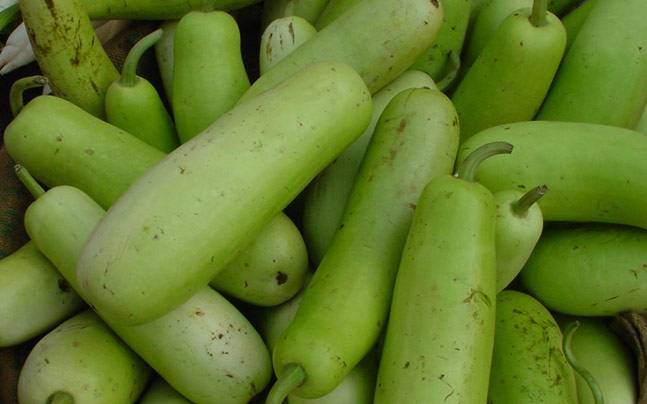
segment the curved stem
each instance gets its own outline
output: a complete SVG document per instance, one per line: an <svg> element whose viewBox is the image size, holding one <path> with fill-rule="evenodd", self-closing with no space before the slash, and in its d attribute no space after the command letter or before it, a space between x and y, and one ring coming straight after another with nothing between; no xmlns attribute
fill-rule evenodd
<svg viewBox="0 0 647 404"><path fill-rule="evenodd" d="M282 404L289 394L298 387L305 381L306 375L305 370L299 365L291 364L286 366L284 373L284 377L280 377L272 387L266 399L266 404Z"/></svg>
<svg viewBox="0 0 647 404"><path fill-rule="evenodd" d="M532 25L536 27L541 27L547 25L547 6L548 0L534 0L531 15L529 19Z"/></svg>
<svg viewBox="0 0 647 404"><path fill-rule="evenodd" d="M160 28L145 36L136 43L129 52L124 62L121 75L120 84L124 86L130 87L135 85L137 81L137 69L140 59L147 50L157 43L162 36L163 30Z"/></svg>
<svg viewBox="0 0 647 404"><path fill-rule="evenodd" d="M591 390L595 404L604 404L604 399L603 394L598 384L592 374L586 369L579 364L572 350L572 338L576 331L580 325L579 321L575 321L568 324L564 330L563 350L567 360L573 369L584 379Z"/></svg>
<svg viewBox="0 0 647 404"><path fill-rule="evenodd" d="M49 396L46 402L46 404L74 404L75 402L73 396L68 393L60 391L58 391Z"/></svg>
<svg viewBox="0 0 647 404"><path fill-rule="evenodd" d="M24 106L24 92L29 89L41 87L47 84L47 78L41 75L35 75L16 80L11 87L9 96L10 108L14 117L21 111Z"/></svg>
<svg viewBox="0 0 647 404"><path fill-rule="evenodd" d="M19 179L36 200L44 194L45 194L45 190L41 186L27 170L26 168L19 164L15 164L14 169L16 174Z"/></svg>
<svg viewBox="0 0 647 404"><path fill-rule="evenodd" d="M510 154L513 149L513 145L506 142L491 142L493 143L488 143L481 146L469 154L458 168L457 173L457 177L468 181L474 181L475 173L477 168L483 161L492 156L500 154Z"/></svg>
<svg viewBox="0 0 647 404"><path fill-rule="evenodd" d="M543 197L548 190L548 188L545 184L534 188L527 192L518 200L512 203L511 205L513 213L519 216L525 216L527 212L533 204Z"/></svg>
<svg viewBox="0 0 647 404"><path fill-rule="evenodd" d="M449 66L449 70L441 80L437 83L437 87L440 91L444 91L453 83L457 76L461 66L460 53L453 51L451 51L448 56L447 66Z"/></svg>

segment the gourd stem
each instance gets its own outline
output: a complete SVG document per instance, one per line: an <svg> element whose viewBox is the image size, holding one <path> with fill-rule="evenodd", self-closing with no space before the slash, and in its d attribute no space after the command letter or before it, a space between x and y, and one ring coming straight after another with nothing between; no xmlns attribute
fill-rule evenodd
<svg viewBox="0 0 647 404"><path fill-rule="evenodd" d="M19 164L15 164L14 169L16 174L19 179L36 200L44 194L45 194L45 190L41 186L27 170L26 168Z"/></svg>
<svg viewBox="0 0 647 404"><path fill-rule="evenodd" d="M603 394L598 384L592 374L586 369L579 364L572 350L572 338L576 331L580 325L579 321L575 321L568 324L564 330L563 350L567 360L573 369L585 380L593 395L595 404L604 404L604 399Z"/></svg>
<svg viewBox="0 0 647 404"><path fill-rule="evenodd" d="M545 184L534 188L527 192L518 200L512 203L511 205L513 213L519 216L525 216L528 211L533 204L543 197L548 190L548 188Z"/></svg>
<svg viewBox="0 0 647 404"><path fill-rule="evenodd" d="M125 59L120 80L120 84L127 87L133 87L137 82L137 69L140 59L147 50L157 43L162 36L163 30L160 28L147 35L138 41L131 49Z"/></svg>
<svg viewBox="0 0 647 404"><path fill-rule="evenodd" d="M541 27L547 25L547 11L548 13L547 6L548 0L534 0L531 15L529 19L532 25L536 27Z"/></svg>
<svg viewBox="0 0 647 404"><path fill-rule="evenodd" d="M510 143L504 142L491 142L493 143L488 143L481 146L469 154L458 168L457 173L457 177L468 181L474 181L476 170L483 161L492 156L500 154L511 154L513 147Z"/></svg>
<svg viewBox="0 0 647 404"><path fill-rule="evenodd" d="M75 402L73 396L68 393L60 391L58 391L49 396L48 400L47 398L46 404L74 404Z"/></svg>
<svg viewBox="0 0 647 404"><path fill-rule="evenodd" d="M40 87L42 87L48 83L47 78L41 75L34 75L16 80L11 87L9 96L10 108L14 117L24 108L24 92L29 89Z"/></svg>
<svg viewBox="0 0 647 404"><path fill-rule="evenodd" d="M279 377L277 381L271 389L266 399L266 404L282 404L289 394L298 387L305 381L306 375L305 370L299 365L291 364L286 366L283 377Z"/></svg>

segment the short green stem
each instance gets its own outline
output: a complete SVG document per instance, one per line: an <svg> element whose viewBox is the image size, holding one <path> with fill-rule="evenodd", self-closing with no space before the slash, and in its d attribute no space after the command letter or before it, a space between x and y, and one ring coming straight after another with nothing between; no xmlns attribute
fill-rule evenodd
<svg viewBox="0 0 647 404"><path fill-rule="evenodd" d="M138 41L130 50L124 62L121 75L120 84L127 87L133 87L137 82L137 68L141 58L145 52L159 41L163 33L161 28L147 35Z"/></svg>
<svg viewBox="0 0 647 404"><path fill-rule="evenodd" d="M525 216L532 205L542 198L548 190L548 188L545 184L534 188L527 192L518 200L512 203L512 211L518 216Z"/></svg>
<svg viewBox="0 0 647 404"><path fill-rule="evenodd" d="M573 369L585 380L593 395L595 404L604 404L604 396L598 384L592 374L586 369L579 364L572 350L572 340L573 336L580 325L579 321L575 321L568 324L564 330L563 349L565 357Z"/></svg>
<svg viewBox="0 0 647 404"><path fill-rule="evenodd" d="M34 178L28 171L26 168L19 164L17 164L13 167L17 176L34 198L37 199L43 195L45 191L42 187Z"/></svg>
<svg viewBox="0 0 647 404"><path fill-rule="evenodd" d="M291 364L286 366L283 377L279 377L277 381L271 389L266 399L266 404L282 404L289 394L301 385L302 385L305 380L306 376L305 370L299 365Z"/></svg>
<svg viewBox="0 0 647 404"><path fill-rule="evenodd" d="M474 181L476 170L484 160L492 156L500 154L510 154L513 149L513 145L506 142L491 142L493 143L488 143L481 146L469 154L458 168L457 173L457 177L468 181Z"/></svg>
<svg viewBox="0 0 647 404"><path fill-rule="evenodd" d="M46 404L74 404L75 402L73 396L68 393L59 391L54 393L50 395L46 402Z"/></svg>
<svg viewBox="0 0 647 404"><path fill-rule="evenodd" d="M24 108L24 92L29 89L42 87L48 83L47 78L41 75L35 75L16 80L11 87L9 97L10 108L14 117Z"/></svg>
<svg viewBox="0 0 647 404"><path fill-rule="evenodd" d="M532 25L536 27L541 27L547 25L547 12L548 12L547 8L548 0L534 0L531 15L529 19Z"/></svg>

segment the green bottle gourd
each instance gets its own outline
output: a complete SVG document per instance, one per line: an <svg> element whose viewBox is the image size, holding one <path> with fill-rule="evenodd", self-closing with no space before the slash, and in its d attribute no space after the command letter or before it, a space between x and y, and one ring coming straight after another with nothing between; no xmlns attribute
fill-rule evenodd
<svg viewBox="0 0 647 404"><path fill-rule="evenodd" d="M476 60L468 69L452 95L452 100L458 112L461 125L461 140L464 141L479 131L497 125L514 122L532 120L539 109L550 87L563 55L566 41L565 29L557 17L546 11L547 0L535 0L533 8L518 10L506 18Z"/></svg>
<svg viewBox="0 0 647 404"><path fill-rule="evenodd" d="M522 269L539 240L543 227L543 218L540 208L536 203L547 191L547 186L538 186L524 193L519 190L513 190L501 191L494 194L497 212L496 233L496 245L497 271L496 275L497 293L503 290L512 282Z"/></svg>
<svg viewBox="0 0 647 404"><path fill-rule="evenodd" d="M493 355L488 397L488 403L497 404L513 403L518 404L579 404L574 373L566 359L562 347L562 334L557 323L548 310L534 298L521 292L507 290L498 294L496 300L496 323Z"/></svg>
<svg viewBox="0 0 647 404"><path fill-rule="evenodd" d="M311 261L316 265L320 263L341 223L345 208L353 187L357 173L380 116L390 101L402 91L413 88L436 88L432 79L424 72L408 70L373 96L373 109L370 123L361 136L332 162L327 168L323 170L309 186L305 193L303 215L303 232Z"/></svg>
<svg viewBox="0 0 647 404"><path fill-rule="evenodd" d="M512 150L509 144L492 143L476 150L460 164L457 176L445 175L432 179L425 187L420 197L398 269L378 376L374 403L485 403L487 398L489 372L494 339L496 287L495 205L493 196L487 189L473 181L474 168L494 154L508 153Z"/></svg>
<svg viewBox="0 0 647 404"><path fill-rule="evenodd" d="M301 18L314 25L322 12L326 7L329 0L310 0L306 1L300 0L265 0L264 5L263 18L264 22L263 26L266 27L274 21L281 18L295 16Z"/></svg>
<svg viewBox="0 0 647 404"><path fill-rule="evenodd" d="M289 393L302 398L318 398L332 391L369 351L376 343L385 324L397 266L416 203L424 185L432 178L451 172L457 145L458 123L454 108L448 98L437 90L423 89L409 89L393 98L381 116L354 185L341 225L308 287L294 319L275 347L273 353L273 366L278 379L268 397L267 404L280 403Z"/></svg>
<svg viewBox="0 0 647 404"><path fill-rule="evenodd" d="M204 130L221 116L232 108L250 85L242 59L240 44L240 35L236 21L229 14L219 11L206 13L197 11L189 13L180 19L174 33L173 58L174 65L172 98L173 112L180 140L183 144Z"/></svg>
<svg viewBox="0 0 647 404"><path fill-rule="evenodd" d="M171 387L165 380L160 377L157 377L146 392L142 396L138 403L141 404L191 404L191 402L189 401Z"/></svg>
<svg viewBox="0 0 647 404"><path fill-rule="evenodd" d="M37 343L27 358L21 370L18 381L18 397L21 404L63 403L68 404L129 404L134 402L144 389L151 375L150 369L136 354L119 339L97 315L90 311L84 311L61 324Z"/></svg>
<svg viewBox="0 0 647 404"><path fill-rule="evenodd" d="M118 78L119 74L104 50L81 3L77 0L26 0L20 2L21 12L36 59L43 75L47 77L54 94L68 100L94 115L101 118L105 117L104 99L108 86Z"/></svg>
<svg viewBox="0 0 647 404"><path fill-rule="evenodd" d="M172 100L173 79L174 67L174 35L179 21L176 20L166 21L160 26L163 31L162 36L155 44L155 54L166 98L170 104Z"/></svg>
<svg viewBox="0 0 647 404"><path fill-rule="evenodd" d="M598 1L594 3L586 19L563 61L545 101L536 118L540 120L595 123L633 129L639 120L647 100L647 11L647 3L643 0L625 0L623 1Z"/></svg>
<svg viewBox="0 0 647 404"><path fill-rule="evenodd" d="M271 22L265 30L261 38L259 61L261 75L285 57L291 53L302 44L314 36L317 31L308 21L300 17L294 16L290 16L277 19Z"/></svg>
<svg viewBox="0 0 647 404"><path fill-rule="evenodd" d="M271 364L268 352L260 337L253 327L234 306L211 288L203 287L184 304L157 320L136 326L125 326L98 309L97 312L119 336L159 374L183 395L198 404L218 402L235 404L247 402L264 388L271 378ZM38 198L25 213L25 226L29 235L38 247L56 266L71 286L94 308L94 302L80 287L75 270L75 266L85 243L106 212L83 192L75 188L67 186L55 187L44 193L35 186L28 187Z"/></svg>
<svg viewBox="0 0 647 404"><path fill-rule="evenodd" d="M250 5L260 2L259 0L165 0L162 6L158 0L104 0L100 1L92 0L82 0L85 9L89 16L93 20L119 19L140 20L169 20L178 19L192 11L201 11L205 12L214 10L229 11L237 10Z"/></svg>
<svg viewBox="0 0 647 404"><path fill-rule="evenodd" d="M584 2L562 18L562 22L566 30L567 36L566 51L567 53L588 16L596 0L589 0Z"/></svg>
<svg viewBox="0 0 647 404"><path fill-rule="evenodd" d="M157 92L150 82L136 74L137 67L140 57L162 37L162 30L158 29L137 42L128 54L124 63L121 77L108 87L105 97L106 118L109 123L131 134L163 152L169 152L176 148L178 144L173 122Z"/></svg>

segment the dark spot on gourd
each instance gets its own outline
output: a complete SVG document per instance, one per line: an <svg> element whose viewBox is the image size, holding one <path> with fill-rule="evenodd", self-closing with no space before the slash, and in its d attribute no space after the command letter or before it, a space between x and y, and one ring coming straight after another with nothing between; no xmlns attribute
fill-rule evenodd
<svg viewBox="0 0 647 404"><path fill-rule="evenodd" d="M399 126L397 130L398 134L402 134L407 125L407 123L405 119L401 119Z"/></svg>
<svg viewBox="0 0 647 404"><path fill-rule="evenodd" d="M234 378L234 376L232 374L228 373L225 375L230 378Z"/></svg>
<svg viewBox="0 0 647 404"><path fill-rule="evenodd" d="M97 94L101 94L100 88L99 87L94 81L90 81L91 86L93 89Z"/></svg>
<svg viewBox="0 0 647 404"><path fill-rule="evenodd" d="M179 168L178 166L180 173L180 174L184 175L186 172L186 168L185 168L181 166Z"/></svg>
<svg viewBox="0 0 647 404"><path fill-rule="evenodd" d="M409 208L412 208L410 209L415 210L417 206L417 205L413 203L409 203L408 206L409 204Z"/></svg>
<svg viewBox="0 0 647 404"><path fill-rule="evenodd" d="M80 346L80 342L78 341L73 341L72 344L72 346L76 348Z"/></svg>
<svg viewBox="0 0 647 404"><path fill-rule="evenodd" d="M55 138L57 142L61 142L63 141L63 137L60 135L59 135Z"/></svg>
<svg viewBox="0 0 647 404"><path fill-rule="evenodd" d="M293 45L295 42L295 35L293 27L293 23L291 21L288 26L288 31L291 37Z"/></svg>
<svg viewBox="0 0 647 404"><path fill-rule="evenodd" d="M410 362L408 361L404 364L403 369L408 369L410 365Z"/></svg>
<svg viewBox="0 0 647 404"><path fill-rule="evenodd" d="M244 281L244 287L247 288L248 286L248 282L246 281Z"/></svg>
<svg viewBox="0 0 647 404"><path fill-rule="evenodd" d="M616 299L620 297L621 296L616 295L618 296L614 296L605 300L606 301L608 302Z"/></svg>
<svg viewBox="0 0 647 404"><path fill-rule="evenodd" d="M63 279L59 279L58 282L58 287L62 292L67 293L69 290L70 292L70 287L68 283Z"/></svg>
<svg viewBox="0 0 647 404"><path fill-rule="evenodd" d="M198 316L203 316L206 314L200 309L196 309L194 314Z"/></svg>
<svg viewBox="0 0 647 404"><path fill-rule="evenodd" d="M523 41L520 41L519 43L522 48L524 45Z"/></svg>
<svg viewBox="0 0 647 404"><path fill-rule="evenodd" d="M439 7L439 3L438 0L430 0L432 5L437 8Z"/></svg>
<svg viewBox="0 0 647 404"><path fill-rule="evenodd" d="M49 11L52 16L52 17L56 17L57 13L53 0L46 0L46 4Z"/></svg>
<svg viewBox="0 0 647 404"><path fill-rule="evenodd" d="M44 358L44 362L47 364L50 364L50 362L48 358Z"/></svg>
<svg viewBox="0 0 647 404"><path fill-rule="evenodd" d="M90 156L94 154L94 150L92 149L85 149L84 151L87 155L91 155Z"/></svg>
<svg viewBox="0 0 647 404"><path fill-rule="evenodd" d="M288 275L280 271L279 270L275 278L277 282L278 285L281 285L287 282L288 278Z"/></svg>

